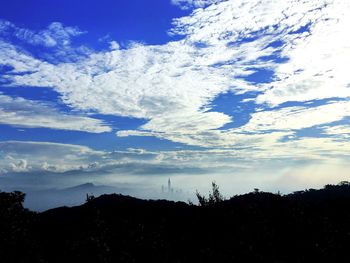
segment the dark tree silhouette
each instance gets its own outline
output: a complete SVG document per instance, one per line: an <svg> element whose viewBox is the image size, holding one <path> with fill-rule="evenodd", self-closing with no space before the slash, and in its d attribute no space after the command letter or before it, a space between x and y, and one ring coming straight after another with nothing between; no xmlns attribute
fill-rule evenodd
<svg viewBox="0 0 350 263"><path fill-rule="evenodd" d="M308 189L285 195L256 191L226 199L222 196L217 185L214 181L208 197L198 194L199 206L163 200L142 200L131 197L114 194L87 199L84 205L73 207L63 207L49 210L42 213L33 213L23 207L24 194L20 192L4 193L0 191L0 262L52 263L71 262L111 263L116 262L153 262L157 263L194 262L278 262L286 263L327 262L348 262L348 252L350 248L350 182L342 182L337 185L327 185L322 189Z"/></svg>
<svg viewBox="0 0 350 263"><path fill-rule="evenodd" d="M36 214L28 210L23 208L23 203L25 198L25 194L19 191L15 191L10 193L0 192L0 262L42 262L38 252L39 248L36 239L36 235L33 231L32 227L36 219Z"/></svg>
<svg viewBox="0 0 350 263"><path fill-rule="evenodd" d="M212 189L210 193L209 194L208 198L203 195L201 195L197 190L196 192L196 196L198 200L200 206L205 206L212 205L216 204L225 200L225 199L219 190L219 186L217 185L215 181L213 182L212 183Z"/></svg>

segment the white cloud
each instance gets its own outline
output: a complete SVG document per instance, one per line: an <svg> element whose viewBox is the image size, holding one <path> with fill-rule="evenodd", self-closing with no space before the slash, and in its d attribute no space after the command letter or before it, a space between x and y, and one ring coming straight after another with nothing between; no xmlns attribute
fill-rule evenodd
<svg viewBox="0 0 350 263"><path fill-rule="evenodd" d="M273 145L277 145L280 147L286 144L286 148L294 144L280 143L283 138L289 137L289 140L295 139L294 134L297 130L323 125L342 120L350 115L350 101L340 101L338 102L332 102L324 105L311 107L287 107L275 110L268 110L253 113L248 123L240 127L223 130L215 130L199 131L194 127L188 130L184 129L179 131L175 129L171 130L172 126L169 120L169 131L164 130L159 132L154 132L155 129L145 129L153 131L118 131L117 135L122 137L125 136L153 136L177 142L205 147L220 148L230 148L234 147L245 148L253 148L257 147L264 150L270 150ZM294 153L292 146L289 150L290 154ZM328 128L328 135L330 131L335 129ZM196 126L196 121L193 125ZM243 149L242 151L248 151Z"/></svg>
<svg viewBox="0 0 350 263"><path fill-rule="evenodd" d="M239 131L229 130L212 130L192 133L174 132L159 133L155 132L126 130L128 131L118 131L117 135L121 137L130 136L155 136L164 139L185 144L209 148L220 148L228 149L232 148L241 149L244 153L248 148L253 149L258 146L261 147L273 145L284 137L294 134L291 132L272 132L265 134L243 133Z"/></svg>
<svg viewBox="0 0 350 263"><path fill-rule="evenodd" d="M120 49L120 47L119 43L115 41L113 41L109 42L110 45L110 49L112 50L116 50Z"/></svg>
<svg viewBox="0 0 350 263"><path fill-rule="evenodd" d="M212 4L224 1L226 0L171 0L171 2L172 4L180 6L180 8L184 9L204 7Z"/></svg>
<svg viewBox="0 0 350 263"><path fill-rule="evenodd" d="M0 163L0 167L7 173L14 172L39 172L45 171L64 172L84 169L88 168L90 164L101 158L104 153L102 152L92 150L87 147L77 145L61 144L57 143L35 142L5 141L0 143L0 156L2 156Z"/></svg>
<svg viewBox="0 0 350 263"><path fill-rule="evenodd" d="M257 98L258 103L266 102L274 105L289 101L306 101L316 99L330 98L334 97L345 98L350 96L350 81L346 70L348 62L347 58L350 57L350 36L345 33L350 23L350 18L347 10L350 10L350 1L338 0L340 1L328 1L328 6L315 12L317 17L310 21L310 32L301 34L297 34L286 36L286 44L282 51L282 55L289 58L288 63L282 64L276 69L276 81L268 85L272 87L268 91Z"/></svg>
<svg viewBox="0 0 350 263"><path fill-rule="evenodd" d="M0 64L3 65L7 65L12 67L13 69L13 73L26 72L32 72L38 69L41 65L46 63L38 59L33 58L33 57L12 45L3 41L0 40ZM6 76L5 74L0 77L7 79L8 77L10 81L11 80L11 76Z"/></svg>
<svg viewBox="0 0 350 263"><path fill-rule="evenodd" d="M338 125L334 126L329 126L324 128L324 130L327 135L331 135L336 136L341 138L346 139L350 138L350 126L346 125Z"/></svg>
<svg viewBox="0 0 350 263"><path fill-rule="evenodd" d="M70 45L72 37L78 36L85 33L76 27L66 27L61 24L63 23L55 22L51 23L46 29L38 31L34 31L29 29L23 28L18 27L12 23L8 21L0 19L0 36L10 36L15 37L30 44L34 45L38 45L47 47L62 46L66 46Z"/></svg>
<svg viewBox="0 0 350 263"><path fill-rule="evenodd" d="M0 124L12 125L17 127L36 128L45 128L65 130L84 131L84 132L99 133L112 131L112 129L105 124L100 120L88 117L64 114L65 113L60 112L54 108L41 102L28 100L19 97L15 98L0 94Z"/></svg>
<svg viewBox="0 0 350 263"><path fill-rule="evenodd" d="M17 50L20 50L20 58L17 59L23 64L24 62L22 58L29 54L22 49L31 45L30 49L36 51L38 58L56 64L63 62L73 62L85 57L92 52L88 47L83 45L77 46L73 40L81 35L86 33L75 27L64 26L62 23L54 22L48 25L47 28L40 30L33 30L19 27L8 21L0 19L0 40L2 48L11 49L12 54L15 53L16 48L12 47L10 43L15 43L17 46ZM18 48L19 45L23 48ZM11 55L9 54L7 58ZM2 55L0 61L2 60Z"/></svg>
<svg viewBox="0 0 350 263"><path fill-rule="evenodd" d="M29 171L31 167L29 166L28 165L27 160L21 159L16 163L9 163L10 171L17 172L27 172Z"/></svg>
<svg viewBox="0 0 350 263"><path fill-rule="evenodd" d="M174 20L174 33L186 35L190 40L195 41L214 43L228 43L233 42L232 44L240 45L238 41L248 37L256 37L251 41L253 42L264 36L275 37L280 37L282 41L287 32L292 32L320 17L319 8L323 8L326 1L299 1L287 0L278 2L274 1L246 0L231 0L222 2L216 5L212 5L205 9L196 10L189 16L181 17Z"/></svg>
<svg viewBox="0 0 350 263"><path fill-rule="evenodd" d="M63 102L77 110L92 110L100 113L148 119L147 123L135 131L118 131L119 136L136 135L153 136L193 145L224 148L235 147L256 147L268 149L274 145L280 146L284 137L294 135L291 131L339 120L348 115L348 102L341 102L315 107L291 107L278 110L267 108L263 111L252 113L252 118L244 127L226 130L217 130L233 120L228 114L214 111L211 104L218 95L229 91L236 95L250 91L261 92L254 101L259 104L278 105L289 101L306 101L329 98L348 98L350 94L348 74L346 70L347 60L350 54L347 27L349 20L350 3L345 0L304 1L298 0L273 1L247 0L229 0L216 3L205 8L194 10L190 15L174 20L171 34L183 35L185 39L161 45L134 44L127 48L94 53L73 63L59 63L54 65L35 58L10 44L2 42L0 52L0 64L11 65L18 74L9 74L4 77L12 85L50 87L62 95ZM267 83L254 84L242 78L260 70L269 70L273 72L272 80ZM193 4L199 6L212 3L207 1L172 1L176 4ZM279 130L272 134L267 130ZM283 62L275 60L285 58Z"/></svg>
<svg viewBox="0 0 350 263"><path fill-rule="evenodd" d="M200 119L204 121L203 126L217 128L230 121L229 117L219 113L206 113L207 109L205 105L216 96L229 88L229 73L226 69L224 74L220 74L218 70L199 65L192 65L193 57L190 56L197 52L194 48L186 46L182 43L178 42L159 47L137 45L127 50L119 50L91 55L88 59L75 63L64 63L57 66L46 63L42 63L37 66L37 71L30 74L25 74L9 76L15 85L26 85L42 87L51 87L63 95L62 98L65 103L80 110L94 110L104 114L110 114L150 119L154 122L166 121L171 118L175 128L190 125L192 120L197 119L198 124L201 125ZM29 69L13 60L13 56L16 52L10 49L13 53L5 52L3 60L16 67L17 71ZM37 62L34 58L29 64ZM28 60L27 56L22 60Z"/></svg>
<svg viewBox="0 0 350 263"><path fill-rule="evenodd" d="M282 41L282 45L274 50L280 50L280 56L290 60L281 64L275 63L273 67L275 74L275 81L266 84L262 90L269 89L257 98L257 103L267 103L275 105L288 101L304 101L334 97L350 97L348 86L350 82L346 72L347 59L350 55L349 38L346 29L350 23L348 11L350 7L350 2L344 0L312 1L260 1L256 0L246 1L235 1L231 0L196 11L190 16L176 19L174 33L186 35L188 40L195 42L202 42L212 45L219 45L223 46L229 42L239 46L238 54L249 51L247 55L253 54L251 50L247 50L238 42L245 37L252 37L251 44L260 51L266 51L266 45L275 41ZM297 33L300 28L310 25L309 31ZM273 48L267 52L273 54ZM228 51L227 60L231 57ZM264 37L267 41L261 42ZM237 58L237 54L232 55Z"/></svg>
<svg viewBox="0 0 350 263"><path fill-rule="evenodd" d="M253 113L249 123L235 130L254 133L256 132L274 130L296 130L339 121L350 115L350 101L341 101L339 102L334 102L324 105L313 107L288 107L277 110L271 110Z"/></svg>

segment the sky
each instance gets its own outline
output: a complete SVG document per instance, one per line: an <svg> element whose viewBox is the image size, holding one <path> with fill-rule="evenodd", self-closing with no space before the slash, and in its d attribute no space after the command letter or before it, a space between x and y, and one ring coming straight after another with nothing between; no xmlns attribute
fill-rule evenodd
<svg viewBox="0 0 350 263"><path fill-rule="evenodd" d="M346 0L137 0L120 1L109 0L92 1L4 0L0 10L0 190L18 189L37 196L88 183L89 191L96 187L104 187L143 198L193 199L196 190L208 193L211 181L215 181L227 197L257 188L267 191L287 193L295 190L316 187L349 179L350 127L350 76L348 72L350 57L350 2ZM172 181L173 193L161 192L162 185L167 186L168 177Z"/></svg>

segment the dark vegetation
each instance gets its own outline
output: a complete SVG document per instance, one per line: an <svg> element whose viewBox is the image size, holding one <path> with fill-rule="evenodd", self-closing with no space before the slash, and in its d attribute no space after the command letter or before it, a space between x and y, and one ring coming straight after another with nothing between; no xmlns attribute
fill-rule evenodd
<svg viewBox="0 0 350 263"><path fill-rule="evenodd" d="M206 197L197 192L199 206L181 202L142 200L131 197L114 194L97 197L87 196L87 202L81 206L56 208L42 213L35 213L23 208L24 193L19 192L5 193L0 191L0 262L58 262L184 262L342 262L350 262L350 183L344 182L337 185L326 185L323 189L317 190L311 189L284 195L262 192L257 189L253 192L224 200L217 186L214 182L212 192Z"/></svg>

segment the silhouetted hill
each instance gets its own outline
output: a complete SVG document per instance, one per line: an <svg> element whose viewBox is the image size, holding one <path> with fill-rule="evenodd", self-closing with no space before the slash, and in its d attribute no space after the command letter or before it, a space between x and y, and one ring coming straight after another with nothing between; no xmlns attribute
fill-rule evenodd
<svg viewBox="0 0 350 263"><path fill-rule="evenodd" d="M80 206L55 208L41 213L34 213L22 208L23 196L18 193L0 193L0 234L1 244L0 251L3 262L189 262L349 262L348 253L350 246L350 183L343 182L338 185L328 185L319 190L311 189L286 195L275 194L257 191L233 197L227 200L218 199L215 203L205 203L201 206L163 200L144 200L116 194L88 198L86 203Z"/></svg>
<svg viewBox="0 0 350 263"><path fill-rule="evenodd" d="M72 206L82 204L86 198L86 194L92 194L99 195L105 193L113 193L117 191L121 191L123 189L102 185L96 185L92 183L86 183L75 186L66 188L58 189L49 189L33 191L29 192L24 203L26 207L30 207L36 211L44 211L50 208L55 207L66 205Z"/></svg>

